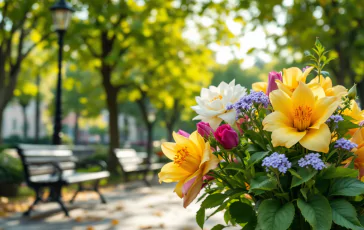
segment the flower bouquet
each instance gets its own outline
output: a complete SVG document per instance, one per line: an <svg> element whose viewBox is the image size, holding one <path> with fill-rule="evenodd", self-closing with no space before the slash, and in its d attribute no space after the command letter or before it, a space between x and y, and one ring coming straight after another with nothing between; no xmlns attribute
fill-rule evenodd
<svg viewBox="0 0 364 230"><path fill-rule="evenodd" d="M162 143L162 151L172 161L164 166L159 174L160 182L177 182L174 192L183 199L183 206L187 207L198 195L201 191L205 192L198 199L202 205L196 215L197 224L202 228L206 219L219 212L224 212L224 220L212 230L222 229L228 226L239 226L243 229L275 230L296 229L363 229L364 217L364 182L364 130L363 126L364 114L356 103L356 86L348 90L342 86L333 86L328 73L322 69L332 59L325 56L327 52L317 40L312 53L305 52L312 62L310 66L302 70L295 67L283 69L283 74L271 71L267 82L254 83L250 92L233 81L229 84L222 82L218 87L212 86L202 89L200 97L196 97L197 105L191 108L199 115L195 119L203 120L197 124L197 130L191 134L181 131L172 134L176 143ZM205 216L205 209L212 209L212 214Z"/></svg>

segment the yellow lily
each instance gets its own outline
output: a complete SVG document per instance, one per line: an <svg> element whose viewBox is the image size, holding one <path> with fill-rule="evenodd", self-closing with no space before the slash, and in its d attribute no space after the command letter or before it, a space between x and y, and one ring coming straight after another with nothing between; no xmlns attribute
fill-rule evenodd
<svg viewBox="0 0 364 230"><path fill-rule="evenodd" d="M160 173L158 174L160 183L164 182L168 183L173 182L178 182L174 190L180 198L184 198L183 206L186 207L197 197L203 185L203 176L216 167L220 160L213 154L208 142L205 142L203 137L195 130L188 138L174 132L173 137L176 143L166 142L162 144L162 151L167 157L173 161L163 166ZM194 179L194 181L187 191L182 191L184 184Z"/></svg>
<svg viewBox="0 0 364 230"><path fill-rule="evenodd" d="M283 69L283 83L282 81L276 80L278 88L283 91L287 93L290 96L292 96L292 92L298 87L299 83L300 82L301 82L305 83L307 77L311 71L312 71L313 67L307 68L303 73L300 68L294 67L292 67L287 69Z"/></svg>
<svg viewBox="0 0 364 230"><path fill-rule="evenodd" d="M274 110L274 112L268 115L263 121L264 130L272 132L272 142L274 147L279 146L284 146L289 148L299 142L304 147L309 150L327 153L329 149L329 145L331 140L331 134L329 128L325 123L326 121L336 109L340 103L340 99L337 97L324 97L316 100L313 92L308 86L301 82L299 82L297 87L293 92L291 98L288 94L281 90L275 90L270 95L270 100Z"/></svg>
<svg viewBox="0 0 364 230"><path fill-rule="evenodd" d="M283 69L283 81L277 80L276 81L277 85L279 89L285 92L290 96L292 96L292 92L296 89L299 83L300 82L301 82L305 83L307 77L311 71L312 71L313 67L307 68L303 73L300 68L294 67L292 67L287 69ZM252 84L252 89L255 91L260 91L267 92L268 82L258 82ZM321 93L324 94L322 89L321 88L317 83L317 85L311 84L311 88L314 92L315 96L316 95Z"/></svg>
<svg viewBox="0 0 364 230"><path fill-rule="evenodd" d="M309 86L310 87L314 87L315 84L320 84L324 91L326 96L336 96L341 97L346 95L348 91L347 90L344 86L338 85L334 87L332 85L332 81L330 77L326 77L326 78L321 75L319 79L319 76L318 76L310 81Z"/></svg>
<svg viewBox="0 0 364 230"><path fill-rule="evenodd" d="M358 145L353 151L357 156L354 161L354 167L359 170L359 179L361 179L364 175L364 130L363 128L359 128L354 134L351 139L351 143L352 142ZM347 164L349 164L352 160L352 158L349 158L342 163Z"/></svg>
<svg viewBox="0 0 364 230"><path fill-rule="evenodd" d="M257 92L261 91L265 93L267 92L268 82L257 82L252 84L252 89Z"/></svg>
<svg viewBox="0 0 364 230"><path fill-rule="evenodd" d="M343 111L343 114L351 117L352 119L353 117L353 121L355 124L359 124L362 121L364 120L364 111L361 110L355 100L351 100L350 103L350 109L347 109ZM357 128L355 128L349 130L349 133L352 137L357 130Z"/></svg>

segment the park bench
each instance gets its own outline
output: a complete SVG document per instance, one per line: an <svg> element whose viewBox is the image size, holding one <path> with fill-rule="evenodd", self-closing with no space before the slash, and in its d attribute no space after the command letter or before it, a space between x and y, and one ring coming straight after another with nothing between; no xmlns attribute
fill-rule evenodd
<svg viewBox="0 0 364 230"><path fill-rule="evenodd" d="M78 184L78 188L70 201L72 203L80 191L91 190L97 192L103 204L107 202L106 201L98 189L100 179L109 178L109 172L105 170L106 164L101 161L91 161L79 162L70 149L64 146L29 145L18 145L17 150L23 165L26 184L35 191L36 195L34 202L23 215L28 216L35 205L40 202L56 202L60 205L66 216L69 216L68 211L63 202L62 197L62 187L72 184ZM102 171L96 172L90 172L80 173L75 170L79 168L85 168L97 165L101 167ZM43 194L45 188L49 188L49 195L47 199L43 200ZM84 183L89 181L93 181L93 186L90 188L84 186Z"/></svg>
<svg viewBox="0 0 364 230"><path fill-rule="evenodd" d="M121 167L124 178L125 181L128 182L130 178L130 175L135 174L138 176L141 175L143 180L147 186L151 186L150 182L147 179L147 175L149 172L153 172L153 178L160 170L164 164L160 163L150 163L146 162L146 158L139 156L137 152L133 149L115 149L114 151L117 158Z"/></svg>

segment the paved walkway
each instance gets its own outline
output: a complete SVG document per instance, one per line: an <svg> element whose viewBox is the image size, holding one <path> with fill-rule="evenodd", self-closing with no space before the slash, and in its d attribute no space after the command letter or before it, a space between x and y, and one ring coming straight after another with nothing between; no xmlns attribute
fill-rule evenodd
<svg viewBox="0 0 364 230"><path fill-rule="evenodd" d="M198 204L193 203L186 210L182 206L182 201L173 191L174 184L169 184L157 185L157 182L150 188L145 186L139 182L135 182L126 186L119 186L116 188L105 192L104 194L109 204L101 204L97 199L93 198L87 201L76 201L74 205L69 206L71 218L64 217L63 213L58 209L58 205L53 203L38 205L32 218L22 218L20 213L5 219L0 219L0 229L21 230L25 229L30 230L108 230L116 229L125 230L161 229L162 230L196 230L200 229L195 222L195 214L199 207ZM219 213L207 221L204 229L211 229L215 224L219 223L223 224L223 215ZM231 229L240 229L238 228L228 228Z"/></svg>

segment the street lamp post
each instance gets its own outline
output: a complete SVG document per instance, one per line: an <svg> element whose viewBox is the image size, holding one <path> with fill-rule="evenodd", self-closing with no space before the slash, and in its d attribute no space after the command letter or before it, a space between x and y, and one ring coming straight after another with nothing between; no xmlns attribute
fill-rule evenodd
<svg viewBox="0 0 364 230"><path fill-rule="evenodd" d="M70 22L72 13L74 10L69 3L64 0L59 0L59 2L55 3L50 9L52 13L53 23L55 29L58 33L58 38L59 38L58 42L59 46L58 61L58 76L56 94L55 108L54 127L52 142L55 145L60 145L61 143L62 114L62 105L61 101L62 93L62 62L63 42L63 38L66 31Z"/></svg>

